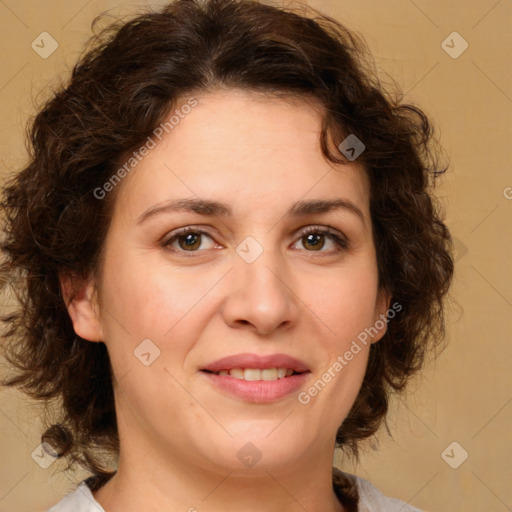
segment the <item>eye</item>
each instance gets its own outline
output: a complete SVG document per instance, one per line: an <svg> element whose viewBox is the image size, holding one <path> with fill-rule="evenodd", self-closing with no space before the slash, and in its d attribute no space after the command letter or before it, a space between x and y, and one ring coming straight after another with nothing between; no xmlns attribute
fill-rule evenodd
<svg viewBox="0 0 512 512"><path fill-rule="evenodd" d="M323 227L315 226L311 226L300 232L300 240L305 248L310 252L329 252L329 250L323 250L326 244L326 239L334 243L337 247L333 248L335 252L348 248L348 240L344 237L336 232L330 230Z"/></svg>
<svg viewBox="0 0 512 512"><path fill-rule="evenodd" d="M161 246L175 252L182 253L186 252L191 253L197 252L218 247L208 233L199 229L190 226L172 233L170 237L161 242ZM301 241L308 252L332 252L328 249L325 251L326 243L330 242L335 244L333 251L335 252L348 248L348 240L342 235L327 228L319 226L310 226L300 232L300 237L298 241ZM210 240L210 243L205 243L205 239Z"/></svg>
<svg viewBox="0 0 512 512"><path fill-rule="evenodd" d="M214 248L215 244L212 244L208 247L204 247L203 240L205 237L209 239L213 242L213 240L208 233L191 227L187 227L176 232L169 238L161 243L162 247L171 249L177 252L197 252L200 248L201 250Z"/></svg>

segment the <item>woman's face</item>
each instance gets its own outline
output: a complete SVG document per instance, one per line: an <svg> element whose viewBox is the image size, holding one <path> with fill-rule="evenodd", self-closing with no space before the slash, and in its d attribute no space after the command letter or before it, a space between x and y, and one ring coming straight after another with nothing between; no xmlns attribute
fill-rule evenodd
<svg viewBox="0 0 512 512"><path fill-rule="evenodd" d="M78 334L90 340L105 340L116 379L116 402L122 453L151 454L152 460L179 461L215 469L263 470L296 461L331 456L336 432L354 402L365 372L370 343L381 338L386 327L372 330L373 338L360 335L380 321L388 306L387 298L379 293L375 248L372 240L368 178L356 162L334 166L322 157L319 140L321 117L317 110L305 103L264 99L242 91L220 91L196 97L199 103L170 130L121 183L105 245L99 310L90 309L86 293L69 308ZM287 377L282 367L299 373Z"/></svg>

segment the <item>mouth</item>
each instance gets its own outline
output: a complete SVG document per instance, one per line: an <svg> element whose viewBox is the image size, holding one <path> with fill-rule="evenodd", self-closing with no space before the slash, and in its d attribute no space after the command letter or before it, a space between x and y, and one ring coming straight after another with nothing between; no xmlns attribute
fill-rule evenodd
<svg viewBox="0 0 512 512"><path fill-rule="evenodd" d="M271 403L284 398L295 392L304 385L310 370L305 363L293 357L283 354L277 354L265 356L260 356L256 354L240 354L220 359L199 370L214 387L224 393L247 402Z"/></svg>
<svg viewBox="0 0 512 512"><path fill-rule="evenodd" d="M240 368L224 369L219 371L201 370L202 372L223 376L228 376L236 379L248 381L274 381L295 375L298 375L307 372L300 372L296 371L292 368L281 367L277 368Z"/></svg>

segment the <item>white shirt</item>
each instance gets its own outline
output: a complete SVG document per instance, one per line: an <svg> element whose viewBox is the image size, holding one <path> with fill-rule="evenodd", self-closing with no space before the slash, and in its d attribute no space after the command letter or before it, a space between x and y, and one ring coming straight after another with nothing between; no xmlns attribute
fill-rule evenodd
<svg viewBox="0 0 512 512"><path fill-rule="evenodd" d="M334 469L351 480L356 484L359 497L357 512L422 512L422 511L400 500L387 497L376 487L370 482L360 477ZM92 493L84 480L79 484L75 490L69 493L57 504L46 512L106 512L94 498Z"/></svg>

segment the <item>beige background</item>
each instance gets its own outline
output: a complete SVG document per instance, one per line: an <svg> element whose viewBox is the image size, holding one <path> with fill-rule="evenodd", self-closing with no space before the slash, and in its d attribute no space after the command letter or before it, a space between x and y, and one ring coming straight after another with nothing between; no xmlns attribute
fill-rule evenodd
<svg viewBox="0 0 512 512"><path fill-rule="evenodd" d="M381 72L392 75L407 93L407 100L419 103L433 118L451 160L451 167L439 191L447 210L447 221L457 241L456 278L452 293L460 308L452 310L448 327L449 348L417 381L406 398L395 401L389 421L395 440L381 432L378 452L369 448L356 468L347 461L338 461L344 469L369 479L386 493L430 511L512 511L511 460L512 391L511 386L512 240L510 226L512 204L511 141L512 98L511 65L512 2L508 0L453 1L399 0L309 0L311 4L364 34ZM45 88L67 74L90 33L90 20L108 8L116 15L129 13L144 3L97 0L43 1L25 0L0 0L1 58L0 81L0 176L19 168L24 162L23 126L34 106L45 97ZM44 470L30 456L40 442L39 409L14 390L0 390L0 512L40 512L59 500L83 474L58 475L59 462ZM58 43L57 51L44 60L30 46L42 32L48 32ZM456 30L470 46L457 58L452 58L440 44ZM447 452L453 465L459 461L463 448L470 456L455 470L441 456L454 440L461 446ZM447 39L454 52L461 41Z"/></svg>

